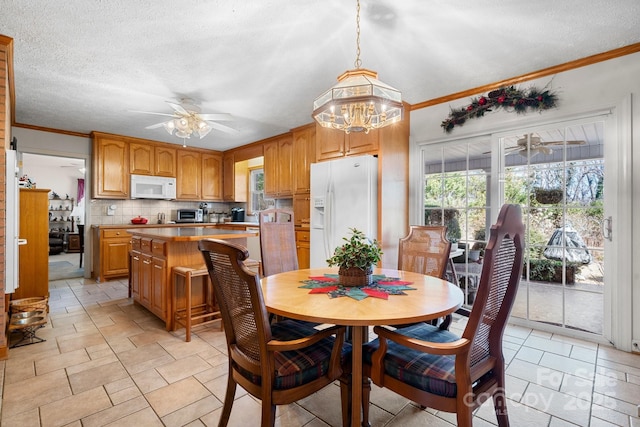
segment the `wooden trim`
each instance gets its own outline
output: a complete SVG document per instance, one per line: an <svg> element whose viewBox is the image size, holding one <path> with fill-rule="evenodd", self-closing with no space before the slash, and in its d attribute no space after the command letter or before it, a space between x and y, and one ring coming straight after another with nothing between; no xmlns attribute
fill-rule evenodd
<svg viewBox="0 0 640 427"><path fill-rule="evenodd" d="M640 43L636 43L631 45L568 62L511 78L444 96L411 105L410 110L412 111L456 100L461 98L474 96L480 93L486 92L506 86L512 85L558 73L563 72L604 61L635 53L640 51Z"/></svg>
<svg viewBox="0 0 640 427"><path fill-rule="evenodd" d="M4 35L0 35L0 44L4 45L5 47L7 70L8 87L9 95L9 102L10 120L12 127L15 123L15 89L14 80L13 57L13 39ZM8 135L6 139L7 141L10 139L11 129L6 129Z"/></svg>
<svg viewBox="0 0 640 427"><path fill-rule="evenodd" d="M70 131L40 126L15 123L15 117L11 126L22 128L46 132L62 134L73 136L89 138L91 134L79 133L81 132Z"/></svg>

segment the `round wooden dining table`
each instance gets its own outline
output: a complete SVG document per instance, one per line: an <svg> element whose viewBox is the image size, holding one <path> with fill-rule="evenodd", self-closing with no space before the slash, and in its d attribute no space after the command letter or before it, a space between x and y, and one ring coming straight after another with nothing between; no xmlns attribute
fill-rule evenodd
<svg viewBox="0 0 640 427"><path fill-rule="evenodd" d="M268 311L274 314L305 321L342 325L352 327L352 384L362 384L362 346L368 336L368 327L376 325L397 325L441 318L457 310L463 304L463 293L459 287L442 279L411 272L388 269L375 269L373 274L381 274L404 281L411 282L408 286L415 289L403 291L407 295L389 295L387 299L372 297L359 300L346 296L331 298L325 293L310 293L310 289L302 288L302 281L315 277L338 273L338 268L321 268L296 270L272 275L261 279L264 302ZM352 391L351 426L358 426L361 422L362 387L353 386Z"/></svg>

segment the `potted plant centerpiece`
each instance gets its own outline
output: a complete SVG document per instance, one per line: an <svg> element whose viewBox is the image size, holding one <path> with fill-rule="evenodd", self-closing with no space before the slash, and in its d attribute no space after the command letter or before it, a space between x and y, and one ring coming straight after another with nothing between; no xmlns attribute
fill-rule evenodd
<svg viewBox="0 0 640 427"><path fill-rule="evenodd" d="M329 266L339 266L339 283L344 286L363 286L372 284L372 278L373 266L379 262L381 258L382 252L381 248L377 240L371 240L361 231L351 227L352 234L350 238L343 237L346 243L336 248L332 257L326 260Z"/></svg>

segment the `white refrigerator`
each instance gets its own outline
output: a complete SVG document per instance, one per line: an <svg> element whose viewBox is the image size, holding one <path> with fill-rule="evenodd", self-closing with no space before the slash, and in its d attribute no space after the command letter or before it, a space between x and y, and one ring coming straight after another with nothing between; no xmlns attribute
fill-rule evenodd
<svg viewBox="0 0 640 427"><path fill-rule="evenodd" d="M310 268L327 267L326 260L332 256L336 247L344 244L343 237L350 237L350 228L355 228L363 232L371 239L377 238L378 198L377 193L378 160L375 156L366 155L340 158L336 160L311 164L311 177L310 260Z"/></svg>

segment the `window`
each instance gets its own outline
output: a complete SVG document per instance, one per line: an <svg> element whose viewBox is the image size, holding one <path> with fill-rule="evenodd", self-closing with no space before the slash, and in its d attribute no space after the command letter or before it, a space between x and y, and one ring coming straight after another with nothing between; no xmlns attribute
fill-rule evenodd
<svg viewBox="0 0 640 427"><path fill-rule="evenodd" d="M248 213L252 214L268 208L268 201L264 197L264 171L262 167L257 168L249 168L249 200Z"/></svg>

